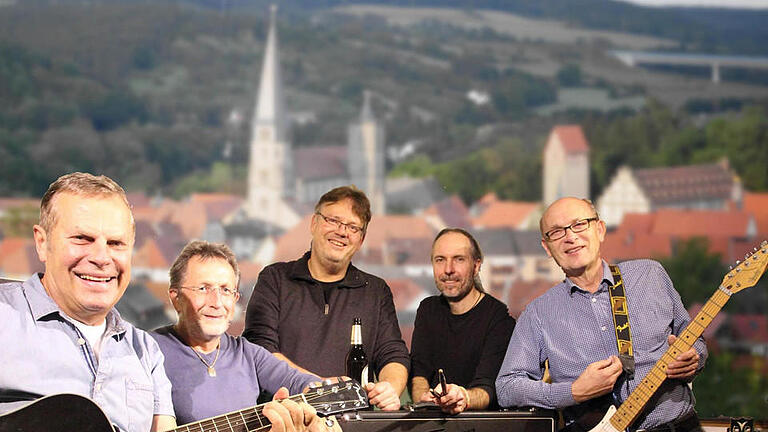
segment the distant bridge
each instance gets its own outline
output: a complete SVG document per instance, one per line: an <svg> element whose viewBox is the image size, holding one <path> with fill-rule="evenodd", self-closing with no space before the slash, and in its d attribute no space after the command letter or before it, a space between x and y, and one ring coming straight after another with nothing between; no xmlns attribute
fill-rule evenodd
<svg viewBox="0 0 768 432"><path fill-rule="evenodd" d="M633 67L639 64L693 65L696 66L710 66L712 71L711 76L712 82L716 83L720 83L720 67L724 66L735 67L759 69L768 69L768 57L734 56L679 53L629 51L615 50L610 53L628 66Z"/></svg>

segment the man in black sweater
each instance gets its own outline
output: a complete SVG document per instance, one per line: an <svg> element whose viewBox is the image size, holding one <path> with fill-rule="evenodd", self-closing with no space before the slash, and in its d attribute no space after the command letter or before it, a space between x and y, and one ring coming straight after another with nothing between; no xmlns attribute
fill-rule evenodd
<svg viewBox="0 0 768 432"><path fill-rule="evenodd" d="M391 291L384 280L355 268L350 261L362 245L371 216L369 201L363 192L353 186L344 186L333 189L322 196L316 206L310 227L312 237L311 250L296 261L276 263L266 267L260 274L248 305L243 336L252 342L262 346L297 369L323 377L334 377L345 375L345 358L350 346L350 332L354 318L362 318L362 337L369 364L378 376L378 382L365 384L371 404L383 410L396 410L400 408L400 394L406 386L409 361L407 349L400 332Z"/></svg>
<svg viewBox="0 0 768 432"><path fill-rule="evenodd" d="M446 228L439 233L433 243L431 258L435 282L441 295L429 297L422 301L418 308L412 341L411 394L415 402L435 402L447 413L456 414L469 409L479 410L497 407L494 383L505 354L515 323L504 304L490 295L485 294L479 280L479 273L482 262L482 253L475 239L467 231L457 228ZM448 382L444 390L439 382L437 370L442 368Z"/></svg>

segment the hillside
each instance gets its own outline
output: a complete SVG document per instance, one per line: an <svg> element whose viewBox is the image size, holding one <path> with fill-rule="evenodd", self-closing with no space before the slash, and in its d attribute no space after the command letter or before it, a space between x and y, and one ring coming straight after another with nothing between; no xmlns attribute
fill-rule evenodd
<svg viewBox="0 0 768 432"><path fill-rule="evenodd" d="M223 162L234 180L247 157L248 123L258 80L265 30L263 2L148 2L120 1L85 2L60 0L54 6L37 0L0 8L0 168L0 195L39 195L53 178L65 171L77 169L102 171L135 188L178 195L192 187L217 190L224 183L213 180L214 163ZM375 6L314 7L298 10L305 2L281 2L279 36L289 111L311 121L292 128L295 146L344 144L347 124L358 114L363 88L374 92L374 112L387 122L388 145L393 152L408 144L418 143L418 151L436 163L452 161L514 137L518 149L533 158L553 123L583 120L584 114L570 115L551 109L561 92L578 85L605 94L605 108L588 108L612 117L650 96L676 109L696 100L711 108L727 98L733 106L768 95L768 87L726 82L716 86L707 80L622 66L607 52L612 47L670 48L678 42L665 38L573 26L551 19L539 19L490 10L407 9ZM490 96L488 104L475 104L466 98L470 89ZM534 188L521 188L507 196L529 199ZM242 182L225 182L233 192L242 192ZM38 169L26 169L31 161ZM532 170L536 165L522 161Z"/></svg>

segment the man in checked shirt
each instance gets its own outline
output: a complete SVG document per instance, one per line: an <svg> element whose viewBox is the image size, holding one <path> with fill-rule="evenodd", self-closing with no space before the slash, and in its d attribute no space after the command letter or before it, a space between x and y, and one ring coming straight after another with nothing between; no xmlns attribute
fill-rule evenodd
<svg viewBox="0 0 768 432"><path fill-rule="evenodd" d="M618 265L623 279L633 347L634 375L629 364L624 367L618 356L617 340L608 289L615 283L608 264L601 256L601 247L607 229L590 201L576 198L563 198L549 205L540 221L543 248L565 272L565 279L529 304L518 320L496 383L499 404L503 407L532 406L561 410L566 424L574 430L587 430L595 425L579 422L589 413L598 420L611 404L621 404L638 385L690 321L690 317L671 281L660 264L648 259L627 261ZM707 354L705 342L700 337L691 349L678 355L668 366L666 379L633 423L631 429L684 432L702 430L694 409L695 400L688 382L703 368ZM542 381L545 360L549 360L550 382Z"/></svg>

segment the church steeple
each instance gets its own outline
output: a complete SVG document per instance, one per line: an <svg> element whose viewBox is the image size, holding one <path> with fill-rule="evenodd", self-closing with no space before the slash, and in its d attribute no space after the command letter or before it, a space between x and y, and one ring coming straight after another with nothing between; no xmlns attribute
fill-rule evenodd
<svg viewBox="0 0 768 432"><path fill-rule="evenodd" d="M288 136L286 115L285 115L276 26L276 5L270 7L270 18L258 93L256 100L252 124L250 147L250 162L248 178L248 196L247 209L249 216L281 225L291 223L296 216L285 203L284 199L292 196L293 181L291 144Z"/></svg>
<svg viewBox="0 0 768 432"><path fill-rule="evenodd" d="M276 19L277 5L271 5L269 26L265 49L259 88L254 115L254 126L262 125L275 128L275 141L284 141L286 130L282 79L280 71L280 65L276 27Z"/></svg>
<svg viewBox="0 0 768 432"><path fill-rule="evenodd" d="M360 113L359 121L348 126L348 171L351 182L366 193L371 203L371 209L374 214L384 214L386 209L385 197L385 163L384 158L385 148L384 129L374 116L371 106L371 91L365 90L363 94L363 103Z"/></svg>

